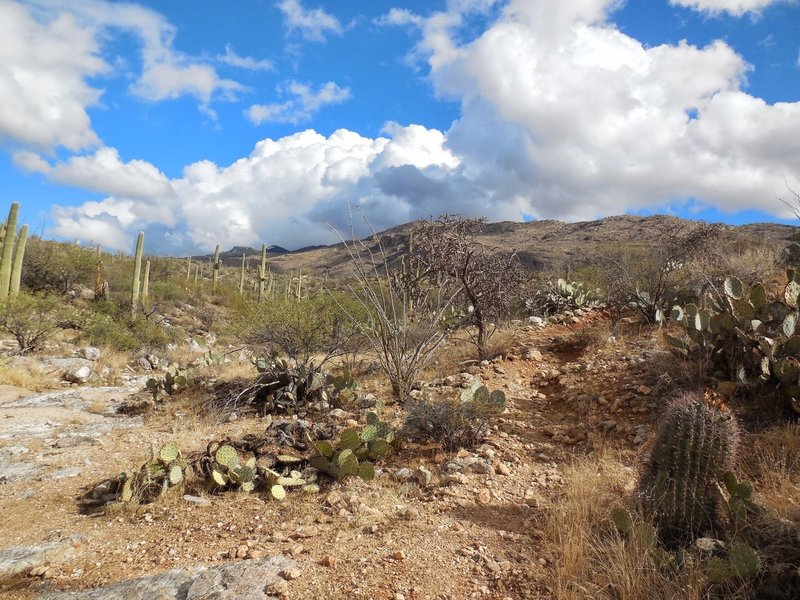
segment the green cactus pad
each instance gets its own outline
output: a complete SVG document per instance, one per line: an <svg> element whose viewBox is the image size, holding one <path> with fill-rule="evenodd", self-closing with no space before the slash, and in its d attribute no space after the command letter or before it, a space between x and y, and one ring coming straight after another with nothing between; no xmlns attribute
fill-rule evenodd
<svg viewBox="0 0 800 600"><path fill-rule="evenodd" d="M212 479L214 483L220 486L224 486L228 483L228 479L225 474L220 471L213 469L211 473Z"/></svg>
<svg viewBox="0 0 800 600"><path fill-rule="evenodd" d="M794 335L787 340L784 345L783 349L786 354L793 356L800 356L800 335Z"/></svg>
<svg viewBox="0 0 800 600"><path fill-rule="evenodd" d="M727 561L724 560L718 557L712 557L708 562L706 566L706 575L710 583L720 584L724 582L732 576L732 573Z"/></svg>
<svg viewBox="0 0 800 600"><path fill-rule="evenodd" d="M318 493L320 490L319 485L311 483L313 484L307 484L302 487L302 491L305 493Z"/></svg>
<svg viewBox="0 0 800 600"><path fill-rule="evenodd" d="M684 350L688 349L688 345L682 340L665 333L664 336L665 340L672 346L676 348Z"/></svg>
<svg viewBox="0 0 800 600"><path fill-rule="evenodd" d="M472 397L472 400L477 403L482 403L486 402L489 396L489 391L487 387L482 385L476 389Z"/></svg>
<svg viewBox="0 0 800 600"><path fill-rule="evenodd" d="M245 466L255 470L256 466L256 458L255 456L251 456L244 464Z"/></svg>
<svg viewBox="0 0 800 600"><path fill-rule="evenodd" d="M373 464L369 462L364 462L359 465L357 474L362 480L366 481L370 481L374 479L375 475L375 469Z"/></svg>
<svg viewBox="0 0 800 600"><path fill-rule="evenodd" d="M244 492L249 493L255 490L255 483L251 481L245 481L245 482L241 484L241 488L240 489Z"/></svg>
<svg viewBox="0 0 800 600"><path fill-rule="evenodd" d="M327 441L320 441L315 444L316 451L323 457L329 458L333 456L334 452L334 449L331 443Z"/></svg>
<svg viewBox="0 0 800 600"><path fill-rule="evenodd" d="M159 453L159 457L163 463L170 463L176 460L180 455L180 451L177 445L171 442L166 444L160 449Z"/></svg>
<svg viewBox="0 0 800 600"><path fill-rule="evenodd" d="M283 454L276 457L277 462L284 464L296 464L302 462L303 458L295 456Z"/></svg>
<svg viewBox="0 0 800 600"><path fill-rule="evenodd" d="M376 439L368 444L368 448L370 457L376 460L382 460L391 453L392 449L391 444L387 440L381 439Z"/></svg>
<svg viewBox="0 0 800 600"><path fill-rule="evenodd" d="M787 305L792 308L797 308L798 304L798 298L800 295L800 284L792 279L787 285L784 291L784 298Z"/></svg>
<svg viewBox="0 0 800 600"><path fill-rule="evenodd" d="M218 463L229 468L235 468L238 463L238 453L231 445L222 445L217 450L215 454L215 458Z"/></svg>
<svg viewBox="0 0 800 600"><path fill-rule="evenodd" d="M380 420L378 415L374 412L368 412L366 416L366 421L368 425L373 425L377 426L380 424Z"/></svg>
<svg viewBox="0 0 800 600"><path fill-rule="evenodd" d="M127 478L124 482L120 494L120 500L123 502L130 502L133 497L133 484L131 479Z"/></svg>
<svg viewBox="0 0 800 600"><path fill-rule="evenodd" d="M729 562L731 569L735 575L742 579L748 579L754 577L758 573L760 566L760 559L756 552L748 545L739 543L732 546L729 557Z"/></svg>
<svg viewBox="0 0 800 600"><path fill-rule="evenodd" d="M347 429L342 432L340 440L340 447L343 449L353 449L358 447L361 443L361 438L359 433L356 429Z"/></svg>
<svg viewBox="0 0 800 600"><path fill-rule="evenodd" d="M617 508L612 511L611 516L613 522L616 528L621 532L627 534L631 533L633 526L630 514L625 508Z"/></svg>
<svg viewBox="0 0 800 600"><path fill-rule="evenodd" d="M310 464L311 466L318 471L325 472L329 470L331 464L329 458L322 456L311 457Z"/></svg>
<svg viewBox="0 0 800 600"><path fill-rule="evenodd" d="M729 299L733 312L737 319L742 320L751 320L755 318L756 314L754 307L748 301L731 298Z"/></svg>
<svg viewBox="0 0 800 600"><path fill-rule="evenodd" d="M238 477L241 482L252 482L255 474L253 468L252 468L245 465L235 469L235 471Z"/></svg>
<svg viewBox="0 0 800 600"><path fill-rule="evenodd" d="M281 486L288 487L301 486L306 484L305 480L300 478L282 477L277 480L276 484Z"/></svg>
<svg viewBox="0 0 800 600"><path fill-rule="evenodd" d="M789 314L783 322L782 326L782 330L784 334L787 338L792 336L795 332L796 328L796 318L794 314Z"/></svg>
<svg viewBox="0 0 800 600"><path fill-rule="evenodd" d="M180 466L176 465L170 468L169 473L169 480L170 484L175 485L181 483L184 479L184 474L183 470Z"/></svg>
<svg viewBox="0 0 800 600"><path fill-rule="evenodd" d="M762 284L758 283L751 288L750 293L750 301L753 306L758 310L766 306L767 302L766 290Z"/></svg>
<svg viewBox="0 0 800 600"><path fill-rule="evenodd" d="M739 278L732 276L730 276L725 279L724 286L724 290L727 296L735 300L743 300L745 287Z"/></svg>
<svg viewBox="0 0 800 600"><path fill-rule="evenodd" d="M281 500L285 499L286 495L286 491L283 486L276 484L271 486L270 491L271 496L276 500Z"/></svg>
<svg viewBox="0 0 800 600"><path fill-rule="evenodd" d="M377 436L378 432L378 428L376 425L372 425L368 424L364 428L361 433L360 438L362 442L368 442L372 440Z"/></svg>
<svg viewBox="0 0 800 600"><path fill-rule="evenodd" d="M340 467L347 461L354 457L352 449L346 448L335 454L331 462L336 465Z"/></svg>

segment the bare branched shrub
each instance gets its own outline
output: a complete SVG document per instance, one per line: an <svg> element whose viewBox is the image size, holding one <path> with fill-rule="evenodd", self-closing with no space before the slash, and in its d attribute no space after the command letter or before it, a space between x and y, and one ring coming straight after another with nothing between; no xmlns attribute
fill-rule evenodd
<svg viewBox="0 0 800 600"><path fill-rule="evenodd" d="M486 219L466 219L456 216L444 215L435 220L419 222L413 232L414 248L409 257L410 271L418 277L433 280L457 294L458 320L461 325L474 326L475 332L473 339L481 359L488 358L488 340L496 329L499 320L507 316L515 299L519 297L525 277L520 263L515 252L504 252L487 248L478 242L475 237Z"/></svg>
<svg viewBox="0 0 800 600"><path fill-rule="evenodd" d="M725 239L709 246L706 251L695 255L689 265L694 279L698 281L703 288L713 287L721 290L726 276L735 276L748 286L752 286L756 283L768 281L771 276L781 271L780 264L781 257L780 249L773 245L750 243L733 239Z"/></svg>
<svg viewBox="0 0 800 600"><path fill-rule="evenodd" d="M600 262L603 281L609 302L620 307L630 306L650 323L656 322L658 312L680 299L681 293L691 288L690 272L687 267L691 260L705 251L719 237L720 231L717 225L702 223L687 223L676 220L670 220L659 223L655 234L648 244L620 244L606 250Z"/></svg>
<svg viewBox="0 0 800 600"><path fill-rule="evenodd" d="M391 267L388 254L374 230L367 240L356 240L354 235L351 241L340 238L351 258L352 276L347 286L360 308L361 315L353 314L353 310L340 304L376 355L381 368L389 380L394 398L404 403L420 374L447 335L447 330L442 327L443 319L455 300L458 290L432 284L428 279L422 278L414 282L413 289L407 278L402 276L399 269Z"/></svg>

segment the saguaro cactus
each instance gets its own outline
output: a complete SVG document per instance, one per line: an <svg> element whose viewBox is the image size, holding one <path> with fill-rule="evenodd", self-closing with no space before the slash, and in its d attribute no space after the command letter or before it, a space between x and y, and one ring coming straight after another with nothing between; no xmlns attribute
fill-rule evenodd
<svg viewBox="0 0 800 600"><path fill-rule="evenodd" d="M218 277L221 265L220 264L220 245L216 244L215 251L212 266L212 289L215 290L217 286L218 281Z"/></svg>
<svg viewBox="0 0 800 600"><path fill-rule="evenodd" d="M258 300L260 303L263 299L267 275L266 268L267 248L266 244L262 244L261 255L261 261L259 267L258 275L259 279L258 292Z"/></svg>
<svg viewBox="0 0 800 600"><path fill-rule="evenodd" d="M739 440L739 430L734 417L727 411L710 406L699 394L687 394L673 401L667 408L652 450L649 466L640 480L639 491L645 514L653 518L664 540L668 542L684 541L714 527L718 511L719 492L718 485L724 473L732 468Z"/></svg>
<svg viewBox="0 0 800 600"><path fill-rule="evenodd" d="M0 301L4 301L8 298L11 282L12 265L19 207L19 202L13 202L11 205L8 218L5 225L2 252L0 256Z"/></svg>
<svg viewBox="0 0 800 600"><path fill-rule="evenodd" d="M149 287L150 269L151 263L148 259L145 264L145 268L142 286L142 299L143 301L147 299L149 295Z"/></svg>
<svg viewBox="0 0 800 600"><path fill-rule="evenodd" d="M16 245L12 269L9 294L10 298L15 298L20 292L21 274L28 232L28 225L26 224L21 228Z"/></svg>
<svg viewBox="0 0 800 600"><path fill-rule="evenodd" d="M144 233L140 231L137 240L134 263L134 267L131 290L131 315L135 318L137 311L139 296L141 264L144 240Z"/></svg>

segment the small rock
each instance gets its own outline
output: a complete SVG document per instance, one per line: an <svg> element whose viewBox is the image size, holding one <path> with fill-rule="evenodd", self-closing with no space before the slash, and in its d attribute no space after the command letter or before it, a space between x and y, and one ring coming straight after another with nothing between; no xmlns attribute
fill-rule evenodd
<svg viewBox="0 0 800 600"><path fill-rule="evenodd" d="M717 539L704 537L702 538L698 538L695 542L696 547L702 552L706 554L711 555L721 552L725 547L725 543L722 541Z"/></svg>
<svg viewBox="0 0 800 600"><path fill-rule="evenodd" d="M495 473L499 475L507 476L511 474L511 472L508 466L501 462L494 465Z"/></svg>
<svg viewBox="0 0 800 600"><path fill-rule="evenodd" d="M416 469L416 478L421 487L426 487L430 486L432 481L433 475L431 471L424 467L422 465Z"/></svg>
<svg viewBox="0 0 800 600"><path fill-rule="evenodd" d="M79 356L88 360L95 361L99 360L101 353L100 349L96 347L92 346L81 348L78 352Z"/></svg>
<svg viewBox="0 0 800 600"><path fill-rule="evenodd" d="M142 369L146 371L148 371L152 370L152 366L146 357L140 357L137 361L138 366Z"/></svg>
<svg viewBox="0 0 800 600"><path fill-rule="evenodd" d="M320 561L320 565L327 567L333 567L335 564L335 559L332 555L328 554L325 554Z"/></svg>
<svg viewBox="0 0 800 600"><path fill-rule="evenodd" d="M279 574L282 578L288 581L294 580L299 578L302 574L302 571L296 567L292 567L282 570Z"/></svg>
<svg viewBox="0 0 800 600"><path fill-rule="evenodd" d="M349 413L339 408L336 408L329 411L329 415L332 417L339 419L344 419L348 417L349 417Z"/></svg>
<svg viewBox="0 0 800 600"><path fill-rule="evenodd" d="M63 379L71 383L81 384L86 383L92 374L92 370L87 366L84 366L73 369L64 372Z"/></svg>
<svg viewBox="0 0 800 600"><path fill-rule="evenodd" d="M402 561L406 559L406 555L404 551L400 550L395 552L390 556L395 560L400 561Z"/></svg>
<svg viewBox="0 0 800 600"><path fill-rule="evenodd" d="M241 544L235 550L233 558L243 559L247 557L249 553L249 547L245 544Z"/></svg>
<svg viewBox="0 0 800 600"><path fill-rule="evenodd" d="M412 478L412 471L408 468L404 467L399 469L395 472L393 476L395 480L400 481L407 481Z"/></svg>

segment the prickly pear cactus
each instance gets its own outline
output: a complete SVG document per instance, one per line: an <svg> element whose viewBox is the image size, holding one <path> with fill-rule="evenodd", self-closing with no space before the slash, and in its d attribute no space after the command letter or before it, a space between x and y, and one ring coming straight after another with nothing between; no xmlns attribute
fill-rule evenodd
<svg viewBox="0 0 800 600"><path fill-rule="evenodd" d="M720 504L719 485L734 463L739 440L739 430L734 417L729 412L709 406L699 394L687 394L671 402L665 412L651 453L650 464L640 479L638 493L644 513L654 521L664 541L670 543L685 541L715 527Z"/></svg>
<svg viewBox="0 0 800 600"><path fill-rule="evenodd" d="M665 333L665 339L677 352L688 360L696 360L697 353L705 353L713 362L716 373L731 386L744 389L765 387L775 389L796 412L800 412L800 311L798 304L800 296L800 273L790 268L787 272L788 282L777 299L770 300L763 284L748 286L735 277L727 277L723 287L723 292L719 297L709 296L703 299L703 307L693 304L673 307L671 314L672 320L682 329L685 337L675 337Z"/></svg>
<svg viewBox="0 0 800 600"><path fill-rule="evenodd" d="M181 452L176 444L169 442L160 448L158 452L135 473L129 476L126 472L120 475L118 491L118 501L125 503L130 502L135 499L140 502L149 502L167 492L170 488L182 485L189 476L190 470L188 462L183 459Z"/></svg>

